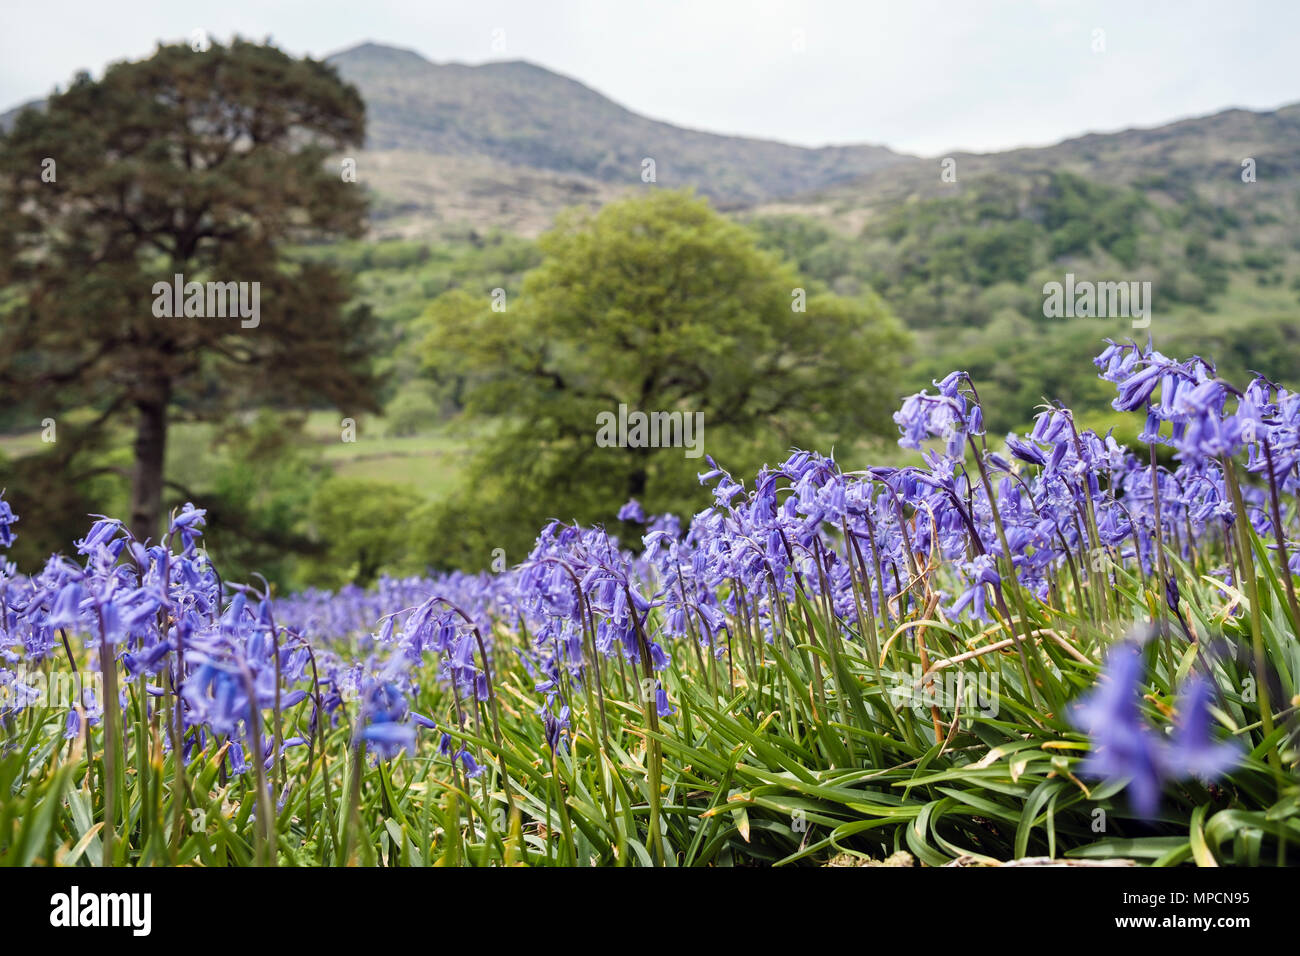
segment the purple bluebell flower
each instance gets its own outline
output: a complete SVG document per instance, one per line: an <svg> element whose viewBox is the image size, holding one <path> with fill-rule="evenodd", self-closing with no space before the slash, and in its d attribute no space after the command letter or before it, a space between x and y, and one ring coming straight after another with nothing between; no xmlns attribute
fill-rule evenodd
<svg viewBox="0 0 1300 956"><path fill-rule="evenodd" d="M227 754L230 764L231 772L236 775L241 775L247 771L248 767L244 750L241 744L235 740L231 740Z"/></svg>
<svg viewBox="0 0 1300 956"><path fill-rule="evenodd" d="M1144 718L1139 708L1145 664L1139 646L1129 642L1113 649L1108 655L1101 683L1074 707L1073 722L1091 737L1092 747L1080 770L1085 774L1106 779L1126 779L1131 805L1143 817L1155 816L1164 785L1191 777L1210 783L1240 763L1243 749L1236 741L1217 742L1212 738L1208 703L1214 691L1208 681L1200 677L1190 678L1180 694L1176 708L1178 716L1172 741L1165 741Z"/></svg>
<svg viewBox="0 0 1300 956"><path fill-rule="evenodd" d="M1166 773L1175 778L1194 777L1204 782L1212 782L1242 762L1244 747L1237 740L1215 741L1211 734L1209 703L1213 695L1213 688L1205 678L1197 676L1190 679L1183 688L1176 704L1177 720L1174 736L1163 757L1163 763Z"/></svg>
<svg viewBox="0 0 1300 956"><path fill-rule="evenodd" d="M631 499L621 507L617 515L618 520L641 524L646 523L646 517L643 509L640 503L635 499Z"/></svg>
<svg viewBox="0 0 1300 956"><path fill-rule="evenodd" d="M456 754L456 759L460 760L464 768L467 778L471 779L475 779L482 774L483 769L476 761L467 748L463 748Z"/></svg>
<svg viewBox="0 0 1300 956"><path fill-rule="evenodd" d="M87 593L80 580L71 580L59 589L54 599L53 606L47 618L47 625L57 628L78 628L81 623L81 603L87 599Z"/></svg>
<svg viewBox="0 0 1300 956"><path fill-rule="evenodd" d="M676 712L669 699L663 687L659 686L656 690L656 709L658 717L666 717L671 715Z"/></svg>
<svg viewBox="0 0 1300 956"><path fill-rule="evenodd" d="M549 710L544 712L543 719L546 738L552 752L557 752L569 728L570 720L570 708L564 704L557 715Z"/></svg>
<svg viewBox="0 0 1300 956"><path fill-rule="evenodd" d="M1160 740L1142 716L1138 704L1144 667L1140 647L1127 643L1110 650L1099 685L1076 705L1073 715L1074 724L1091 736L1092 749L1080 768L1084 774L1109 780L1127 778L1130 802L1136 812L1145 817L1153 817L1158 808L1162 786Z"/></svg>
<svg viewBox="0 0 1300 956"><path fill-rule="evenodd" d="M12 531L12 525L18 522L19 518L13 512L9 503L0 496L0 547L6 548L11 547L16 536Z"/></svg>
<svg viewBox="0 0 1300 956"><path fill-rule="evenodd" d="M408 724L392 722L369 723L362 729L362 737L367 743L371 751L382 759L393 759L404 749L414 753L416 737L414 727Z"/></svg>

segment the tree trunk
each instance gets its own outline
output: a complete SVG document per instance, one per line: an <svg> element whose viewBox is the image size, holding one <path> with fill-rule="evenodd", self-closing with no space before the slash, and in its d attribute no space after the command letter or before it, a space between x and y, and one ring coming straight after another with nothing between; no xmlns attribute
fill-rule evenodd
<svg viewBox="0 0 1300 956"><path fill-rule="evenodd" d="M158 537L161 517L168 406L170 395L170 384L164 380L157 380L147 385L135 402L138 414L137 430L134 443L134 461L130 529L139 540Z"/></svg>
<svg viewBox="0 0 1300 956"><path fill-rule="evenodd" d="M628 498L638 498L644 495L647 483L647 469L638 455L638 462L628 477Z"/></svg>

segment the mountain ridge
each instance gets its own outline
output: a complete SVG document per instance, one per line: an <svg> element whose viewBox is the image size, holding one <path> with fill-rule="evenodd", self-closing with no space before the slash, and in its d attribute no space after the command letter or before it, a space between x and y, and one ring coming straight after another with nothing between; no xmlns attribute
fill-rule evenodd
<svg viewBox="0 0 1300 956"><path fill-rule="evenodd" d="M1246 156L1258 159L1261 174L1276 180L1300 176L1300 103L1262 111L1236 107L1152 126L1080 134L1054 144L988 152L954 150L945 157L920 157L869 144L806 146L687 128L641 115L578 80L522 58L475 64L431 61L415 50L367 40L323 57L346 81L356 85L367 105L367 145L357 156L359 181L372 192L372 234L383 237L412 237L473 228L501 228L527 236L542 232L562 209L576 205L592 208L649 186L642 178L646 159L652 159L656 186L694 188L728 211L797 212L816 215L845 234L855 234L880 213L906 202L963 192L969 182L988 175L1023 175L1051 168L1123 185L1159 178L1175 187L1180 179L1209 184L1211 192L1229 188L1234 167ZM945 183L938 174L941 158L956 160L957 182ZM20 110L44 102L37 100L0 114L0 131L9 128Z"/></svg>
<svg viewBox="0 0 1300 956"><path fill-rule="evenodd" d="M368 109L367 149L380 152L413 151L435 155L478 156L500 163L583 177L613 185L640 185L645 159L653 160L655 183L690 186L723 203L748 203L802 192L846 181L906 157L885 147L866 144L812 148L690 129L641 116L577 80L525 60L500 60L472 66L456 63L436 64L411 51L367 42L325 58L362 93Z"/></svg>

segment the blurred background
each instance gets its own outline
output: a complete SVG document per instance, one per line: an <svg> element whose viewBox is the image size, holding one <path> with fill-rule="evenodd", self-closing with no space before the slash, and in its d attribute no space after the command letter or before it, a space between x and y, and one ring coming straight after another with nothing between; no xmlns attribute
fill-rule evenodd
<svg viewBox="0 0 1300 956"><path fill-rule="evenodd" d="M475 4L199 4L135 3L7 10L0 46L0 485L23 519L11 557L30 572L84 531L87 513L121 516L143 537L186 500L209 509L208 546L232 580L260 571L279 589L369 583L379 574L517 563L546 519L601 521L626 534L615 514L628 499L687 518L707 504L695 476L710 466L676 448L601 447L596 416L628 408L703 415L703 450L740 479L798 445L832 453L848 468L899 460L891 416L901 397L958 368L975 377L992 437L1026 427L1043 401L1064 401L1091 427L1110 428L1109 393L1089 362L1107 338L1150 337L1169 355L1213 355L1229 380L1255 370L1293 384L1300 346L1300 79L1290 47L1300 16L1291 4L953 3ZM1069 275L1091 282L1151 283L1150 326L1135 329L1132 316L1048 318L1043 287ZM212 310L211 283L235 291L258 286L256 323Z"/></svg>

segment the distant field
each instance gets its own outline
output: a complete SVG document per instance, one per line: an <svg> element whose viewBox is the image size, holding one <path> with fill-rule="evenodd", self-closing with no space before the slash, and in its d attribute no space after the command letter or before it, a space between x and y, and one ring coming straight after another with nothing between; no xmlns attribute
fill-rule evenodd
<svg viewBox="0 0 1300 956"><path fill-rule="evenodd" d="M41 431L38 429L21 433L0 435L0 454L10 458L20 458L40 450L42 446Z"/></svg>
<svg viewBox="0 0 1300 956"><path fill-rule="evenodd" d="M411 487L433 500L447 494L454 484L480 430L458 425L446 425L409 437L388 437L384 420L374 416L360 419L354 443L341 440L340 415L330 411L313 411L308 416L304 432L320 449L320 459L341 477L364 479ZM218 454L213 449L213 426L202 423L178 423L171 429L168 474L182 485L200 492ZM0 454L10 458L20 458L42 450L41 430L0 435ZM111 443L124 448L131 438L124 429Z"/></svg>
<svg viewBox="0 0 1300 956"><path fill-rule="evenodd" d="M365 418L360 421L355 442L341 441L338 415L328 411L311 412L304 431L322 444L324 459L338 475L408 486L433 499L448 493L458 477L477 432L461 426L446 426L423 434L406 437L386 437L383 418Z"/></svg>

